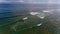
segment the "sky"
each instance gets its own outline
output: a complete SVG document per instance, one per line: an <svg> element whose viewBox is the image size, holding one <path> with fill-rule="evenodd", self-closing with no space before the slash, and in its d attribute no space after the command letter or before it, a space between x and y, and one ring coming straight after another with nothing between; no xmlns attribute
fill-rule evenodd
<svg viewBox="0 0 60 34"><path fill-rule="evenodd" d="M59 3L60 5L60 0L0 0L0 2L16 2L27 3Z"/></svg>

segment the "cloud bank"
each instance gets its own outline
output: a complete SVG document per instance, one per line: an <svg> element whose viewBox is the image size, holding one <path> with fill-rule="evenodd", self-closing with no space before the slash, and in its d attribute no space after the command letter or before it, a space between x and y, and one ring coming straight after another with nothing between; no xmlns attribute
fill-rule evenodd
<svg viewBox="0 0 60 34"><path fill-rule="evenodd" d="M60 3L60 0L0 0L0 2L17 2L28 3Z"/></svg>

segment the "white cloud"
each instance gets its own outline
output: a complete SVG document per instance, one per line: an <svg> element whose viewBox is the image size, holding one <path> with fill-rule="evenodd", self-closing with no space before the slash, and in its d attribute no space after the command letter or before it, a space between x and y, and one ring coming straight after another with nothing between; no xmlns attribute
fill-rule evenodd
<svg viewBox="0 0 60 34"><path fill-rule="evenodd" d="M0 2L6 1L4 0L0 0Z"/></svg>
<svg viewBox="0 0 60 34"><path fill-rule="evenodd" d="M17 2L24 2L24 0L20 0Z"/></svg>
<svg viewBox="0 0 60 34"><path fill-rule="evenodd" d="M24 0L0 0L0 2L24 2Z"/></svg>

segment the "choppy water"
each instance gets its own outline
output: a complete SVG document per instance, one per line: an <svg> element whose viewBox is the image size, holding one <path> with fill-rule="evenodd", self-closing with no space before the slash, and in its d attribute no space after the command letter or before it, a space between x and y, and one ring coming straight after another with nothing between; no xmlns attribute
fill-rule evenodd
<svg viewBox="0 0 60 34"><path fill-rule="evenodd" d="M42 10L47 9L47 5L44 4L42 7L42 4L33 4L33 6L30 5L32 4L0 4L0 24L4 24L5 23L9 20L13 20L9 18L13 18L17 16L18 15L20 15L26 13L32 8L34 8L31 10L35 10L36 7L37 10L35 11L39 11L40 9L44 9ZM54 7L52 5L53 9L57 9L59 8L58 5ZM45 6L44 7L44 5L45 5ZM58 8L56 8L56 7L57 7Z"/></svg>
<svg viewBox="0 0 60 34"><path fill-rule="evenodd" d="M27 4L20 4L20 5L17 5L17 4L0 4L0 26L1 24L9 23L9 22L12 22L15 21L16 19L19 19L21 14L21 15L25 13L26 14L29 10L30 9L33 8L34 11L34 8L38 8L40 10L41 8L44 10L46 8L47 9L47 7L45 6L44 7L42 5L40 6L40 5L38 5L36 4L35 6L33 5L33 7L31 7L31 8L29 7L29 4L27 5ZM54 11L53 13L54 13L53 15L50 15L47 17L47 20L46 20L47 21L46 23L43 23L43 25L41 26L41 29L40 29L40 26L39 29L38 29L38 26L36 30L38 29L39 30L40 29L40 30L42 29L43 30L45 31L44 29L50 30L49 31L53 32L53 34L54 34L54 33L57 34L58 33L58 34L60 34L59 31L60 30L60 23L59 22L60 22L60 12L59 11ZM4 27L2 30L5 29ZM25 10L23 10L24 8ZM6 28L8 28L7 26ZM57 33L55 33L56 31ZM54 7L54 8L57 9ZM17 17L17 16L19 16ZM54 29L52 30L52 29ZM53 30L55 30L53 31ZM37 5L37 6L36 5ZM42 6L42 7L41 6ZM43 8L42 8L43 7ZM38 10L37 10L38 11ZM55 12L55 13L54 12ZM47 20L48 20L48 21ZM50 29L51 29L51 30ZM5 30L4 30L5 31ZM40 32L39 32L40 33Z"/></svg>

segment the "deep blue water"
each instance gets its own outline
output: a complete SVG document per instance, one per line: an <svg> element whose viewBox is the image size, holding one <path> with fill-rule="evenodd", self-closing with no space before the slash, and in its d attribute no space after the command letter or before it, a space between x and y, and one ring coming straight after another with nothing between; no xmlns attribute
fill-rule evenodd
<svg viewBox="0 0 60 34"><path fill-rule="evenodd" d="M20 17L18 16L22 14L25 13L26 9L25 11L26 7L26 4L25 6L22 4L18 5L20 4L0 4L0 24L4 24L10 19L8 18L12 18L17 16Z"/></svg>
<svg viewBox="0 0 60 34"><path fill-rule="evenodd" d="M7 19L9 19L4 17L9 17L13 15L12 8L14 7L10 4L0 4L0 24L4 24L7 20L8 21Z"/></svg>
<svg viewBox="0 0 60 34"><path fill-rule="evenodd" d="M12 5L8 4L0 4L0 18L8 16L12 14Z"/></svg>

